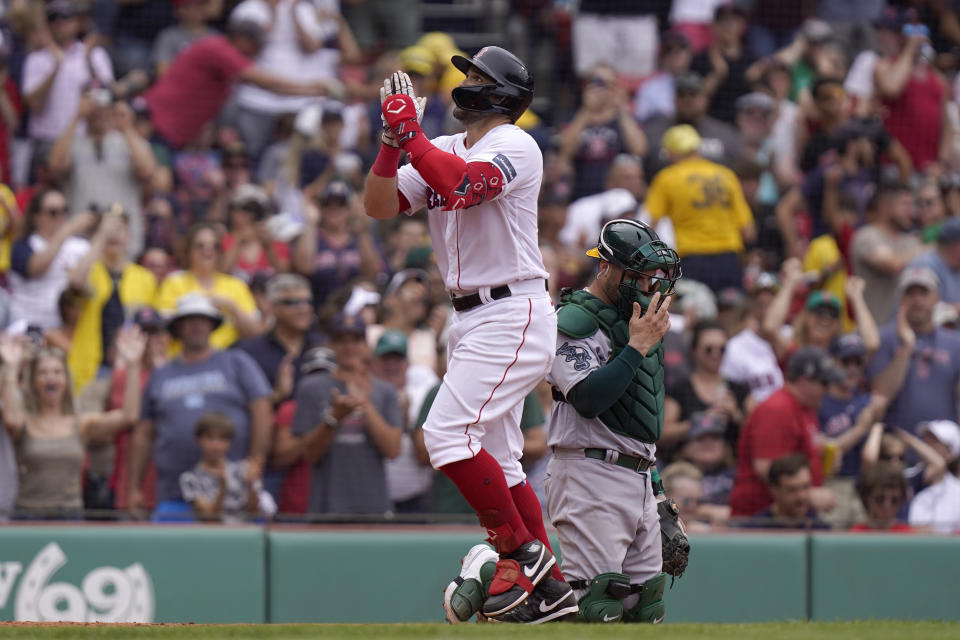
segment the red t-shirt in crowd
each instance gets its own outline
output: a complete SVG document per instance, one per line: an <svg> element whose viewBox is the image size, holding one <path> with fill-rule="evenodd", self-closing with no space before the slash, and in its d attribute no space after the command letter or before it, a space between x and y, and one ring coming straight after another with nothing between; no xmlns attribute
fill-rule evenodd
<svg viewBox="0 0 960 640"><path fill-rule="evenodd" d="M132 435L128 428L117 433L115 437L115 453L114 466L110 481L110 485L114 492L114 508L121 510L128 509L127 492L129 454ZM126 372L124 368L118 366L113 373L108 409L112 410L122 408L126 382ZM156 473L152 458L148 462L141 489L144 501L144 508L152 510L156 503L155 495ZM141 394L145 388L151 372L142 367L140 375Z"/></svg>
<svg viewBox="0 0 960 640"><path fill-rule="evenodd" d="M887 108L884 124L887 130L905 149L911 158L915 171L922 171L929 165L938 160L942 126L943 102L946 92L946 88L935 70L928 68L921 79L911 73L907 85L899 96L893 100L884 100L883 105Z"/></svg>
<svg viewBox="0 0 960 640"><path fill-rule="evenodd" d="M895 533L912 533L913 529L911 526L905 523L897 523L886 529L877 529L871 528L867 523L861 523L852 526L848 531L853 532Z"/></svg>
<svg viewBox="0 0 960 640"><path fill-rule="evenodd" d="M248 282L256 273L264 273L273 275L275 271L269 262L266 251L261 250L257 260L253 261L246 260L242 255L239 254L232 274ZM279 241L272 241L274 251L278 257L284 260L289 259L289 245ZM221 244L222 251L226 253L230 251L234 244L235 240L232 234L228 233L222 237Z"/></svg>
<svg viewBox="0 0 960 640"><path fill-rule="evenodd" d="M295 513L302 514L307 512L310 494L311 482L311 466L306 460L300 460L286 471L278 500L278 510L282 513ZM292 426L297 404L291 399L278 406L275 416L275 428L289 430Z"/></svg>
<svg viewBox="0 0 960 640"><path fill-rule="evenodd" d="M7 184L12 183L11 176L10 141L13 133L8 127L6 121L0 117L0 182ZM6 83L0 90L5 91L17 115L22 115L23 110L19 92L16 84L12 78L7 77Z"/></svg>
<svg viewBox="0 0 960 640"><path fill-rule="evenodd" d="M179 54L162 77L144 96L148 104L155 129L171 144L178 148L183 147L199 133L205 124L216 116L229 98L238 76L254 63L231 44L226 37L217 35L200 39Z"/></svg>
<svg viewBox="0 0 960 640"><path fill-rule="evenodd" d="M786 388L781 388L754 409L745 423L739 437L737 449L738 459L733 488L730 497L731 515L735 517L750 517L771 505L772 498L764 482L754 473L753 462L759 459L771 460L797 453L804 453L808 458L814 485L818 486L822 484L820 452L814 442L814 436L819 430L819 422L816 410L803 407Z"/></svg>

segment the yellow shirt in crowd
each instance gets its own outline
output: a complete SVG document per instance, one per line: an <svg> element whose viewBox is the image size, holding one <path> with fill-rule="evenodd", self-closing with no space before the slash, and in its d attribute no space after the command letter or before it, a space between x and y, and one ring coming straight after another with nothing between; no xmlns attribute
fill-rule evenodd
<svg viewBox="0 0 960 640"><path fill-rule="evenodd" d="M11 213L17 210L15 195L7 185L0 183L0 219L0 273L6 272L10 269L11 263L11 252L16 220L12 219Z"/></svg>
<svg viewBox="0 0 960 640"><path fill-rule="evenodd" d="M842 264L843 259L839 248L834 238L827 233L812 240L803 259L803 268L804 272L816 271L821 273L835 266L838 262ZM848 275L844 265L827 279L821 288L835 295L841 304L841 320L844 333L854 330L855 326L849 316L847 306L845 288Z"/></svg>
<svg viewBox="0 0 960 640"><path fill-rule="evenodd" d="M745 250L740 229L753 223L753 216L743 194L738 178L730 169L698 156L691 156L661 170L655 177L647 192L646 207L655 222L667 215L674 225L677 253L681 256L733 252L740 253Z"/></svg>
<svg viewBox="0 0 960 640"><path fill-rule="evenodd" d="M85 301L79 317L68 356L68 364L73 380L74 390L77 394L91 381L95 378L102 361L102 311L113 292L113 284L108 271L103 262L99 261L93 264L87 279L89 297ZM118 283L120 300L128 317L139 307L153 305L157 289L156 279L152 272L134 263L128 263L123 270Z"/></svg>
<svg viewBox="0 0 960 640"><path fill-rule="evenodd" d="M156 307L160 312L169 313L174 312L178 300L184 295L190 293L200 293L210 296L220 296L230 299L240 310L249 314L257 314L256 303L246 283L235 277L221 273L215 274L213 287L209 290L204 288L189 271L177 271L167 276L163 281L157 296ZM215 349L227 349L240 337L234 324L225 318L223 324L211 334L210 343Z"/></svg>

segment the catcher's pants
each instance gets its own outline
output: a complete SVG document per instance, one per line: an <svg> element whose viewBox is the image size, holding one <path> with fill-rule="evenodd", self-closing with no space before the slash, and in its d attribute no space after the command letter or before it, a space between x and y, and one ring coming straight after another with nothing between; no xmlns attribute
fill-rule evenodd
<svg viewBox="0 0 960 640"><path fill-rule="evenodd" d="M562 552L562 573L567 580L590 580L601 573L618 572L629 575L631 584L641 584L660 573L662 565L662 553L658 509L648 473L637 473L607 462L555 452L548 465L545 483L548 515L558 534ZM580 597L587 591L579 590L576 597Z"/></svg>
<svg viewBox="0 0 960 640"><path fill-rule="evenodd" d="M525 477L519 462L523 447L523 437L519 427L524 399L551 368L554 356L557 330L555 310L541 278L509 284L513 293L510 297L489 301L489 288L480 289L481 298L489 302L463 312L455 312L449 331L446 374L423 427L425 443L433 468L474 457L482 447L500 463L509 487L520 483Z"/></svg>

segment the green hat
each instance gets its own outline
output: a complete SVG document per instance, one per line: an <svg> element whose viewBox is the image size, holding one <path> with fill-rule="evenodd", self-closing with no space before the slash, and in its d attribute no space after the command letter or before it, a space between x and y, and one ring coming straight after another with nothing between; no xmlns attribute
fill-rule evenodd
<svg viewBox="0 0 960 640"><path fill-rule="evenodd" d="M839 299L832 292L821 290L815 290L809 294L805 306L807 310L813 310L825 306L834 308L839 314L841 307Z"/></svg>
<svg viewBox="0 0 960 640"><path fill-rule="evenodd" d="M410 249L407 254L405 260L404 268L425 268L431 265L434 261L434 254L432 246L426 245Z"/></svg>
<svg viewBox="0 0 960 640"><path fill-rule="evenodd" d="M379 338L374 351L374 356L379 357L390 354L398 354L406 358L407 350L407 337L401 330L388 330Z"/></svg>

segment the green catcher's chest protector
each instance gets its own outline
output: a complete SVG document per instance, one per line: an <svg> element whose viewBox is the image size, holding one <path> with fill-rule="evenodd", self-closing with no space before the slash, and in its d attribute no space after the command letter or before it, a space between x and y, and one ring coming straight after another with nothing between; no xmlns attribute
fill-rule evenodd
<svg viewBox="0 0 960 640"><path fill-rule="evenodd" d="M625 393L608 409L598 416L602 423L613 432L648 443L655 443L659 438L663 427L665 391L664 383L663 348L661 341L647 353ZM576 339L583 339L593 335L599 328L611 339L612 348L608 361L614 359L627 344L629 337L629 323L621 317L616 307L607 305L585 290L572 291L566 290L561 294L558 312L558 328L565 334Z"/></svg>

